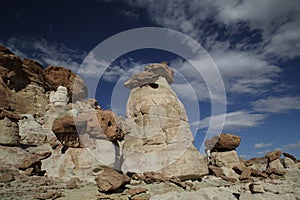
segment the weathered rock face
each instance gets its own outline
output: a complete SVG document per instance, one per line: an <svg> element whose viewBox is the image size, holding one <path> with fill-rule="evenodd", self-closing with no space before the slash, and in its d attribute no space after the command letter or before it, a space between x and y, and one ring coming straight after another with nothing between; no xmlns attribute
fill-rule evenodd
<svg viewBox="0 0 300 200"><path fill-rule="evenodd" d="M1 119L0 120L0 144L9 145L18 145L19 143L19 128L16 120L11 118L5 117Z"/></svg>
<svg viewBox="0 0 300 200"><path fill-rule="evenodd" d="M46 142L47 137L42 127L39 123L35 121L34 117L30 114L25 114L21 116L23 116L23 119L19 121L19 130L20 140L20 144L29 145L40 145Z"/></svg>
<svg viewBox="0 0 300 200"><path fill-rule="evenodd" d="M64 149L62 146L56 149L52 152L52 156L42 161L42 170L46 170L46 175L50 177L55 177L63 181L67 181L73 178L78 178L82 181L93 182L96 175L102 172L103 169L107 166L114 168L119 168L116 163L116 150L114 145L110 141L102 140L93 140L89 145L89 147L83 148L72 148Z"/></svg>
<svg viewBox="0 0 300 200"><path fill-rule="evenodd" d="M231 134L226 133L221 133L220 135L212 137L211 139L205 141L205 143L207 150L214 151L229 151L233 150L239 146L241 139L239 136Z"/></svg>
<svg viewBox="0 0 300 200"><path fill-rule="evenodd" d="M63 145L67 147L82 147L82 143L81 143L79 134L84 134L86 130L86 121L80 121L79 123L78 119L75 125L75 123L72 115L66 115L62 117L57 119L53 122L52 130Z"/></svg>
<svg viewBox="0 0 300 200"><path fill-rule="evenodd" d="M2 107L6 110L11 110L19 114L31 114L37 118L42 118L46 111L46 107L48 104L48 98L46 92L56 90L59 85L65 85L71 90L70 95L74 94L74 100L85 98L87 95L87 89L82 79L69 70L62 67L55 67L51 66L44 70L41 65L37 62L29 59L25 59L22 61L15 55L5 47L0 46L0 96L2 97L0 101L0 107Z"/></svg>
<svg viewBox="0 0 300 200"><path fill-rule="evenodd" d="M63 86L67 88L69 92L69 95L73 102L83 99L87 97L87 88L82 79L77 75L70 70L63 67L59 67L49 66L45 69L45 76L49 81L54 88L56 88L59 86Z"/></svg>
<svg viewBox="0 0 300 200"><path fill-rule="evenodd" d="M127 171L141 173L149 171L161 172L165 176L177 176L184 179L187 178L196 179L208 173L206 162L196 149L192 143L194 139L189 126L186 112L183 105L164 77L159 73L159 78L154 82L149 82L145 85L144 79L140 83L135 76L125 84L133 82L135 83L128 88L135 86L131 91L127 104L126 113L131 124L131 133L125 136L125 140L123 148L123 157L124 161L122 167L122 171ZM147 66L147 72L151 71L151 66Z"/></svg>

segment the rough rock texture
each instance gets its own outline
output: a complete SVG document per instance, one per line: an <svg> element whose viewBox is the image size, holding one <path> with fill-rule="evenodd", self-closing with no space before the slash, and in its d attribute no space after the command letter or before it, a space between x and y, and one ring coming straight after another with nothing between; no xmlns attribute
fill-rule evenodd
<svg viewBox="0 0 300 200"><path fill-rule="evenodd" d="M9 145L18 145L19 143L19 128L16 120L11 118L5 117L1 119L0 120L0 144Z"/></svg>
<svg viewBox="0 0 300 200"><path fill-rule="evenodd" d="M267 161L271 162L275 160L280 158L282 154L282 152L278 150L277 150L270 152L265 155L265 157L269 160Z"/></svg>
<svg viewBox="0 0 300 200"><path fill-rule="evenodd" d="M285 152L286 153L283 153L284 156L289 158L293 160L295 162L297 162L297 158L294 156L290 154Z"/></svg>
<svg viewBox="0 0 300 200"><path fill-rule="evenodd" d="M234 150L230 151L224 152L215 152L211 153L211 161L213 165L220 167L232 167L240 164L239 158L236 151Z"/></svg>
<svg viewBox="0 0 300 200"><path fill-rule="evenodd" d="M52 152L52 156L42 161L42 170L45 170L47 176L57 178L64 181L68 181L72 178L79 178L81 181L94 182L94 177L102 171L105 166L119 168L116 156L116 151L115 146L110 141L102 140L95 140L90 143L88 148L63 148L62 146L56 149Z"/></svg>
<svg viewBox="0 0 300 200"><path fill-rule="evenodd" d="M68 91L69 91L69 95L73 102L83 99L87 97L87 88L85 84L82 79L70 70L63 67L48 66L45 70L45 76L49 81L54 88L58 88L56 87L61 86L67 87Z"/></svg>
<svg viewBox="0 0 300 200"><path fill-rule="evenodd" d="M30 114L24 114L22 115L23 119L19 121L19 130L20 140L20 144L29 145L40 145L46 142L47 137L42 127L39 123L35 121L34 117Z"/></svg>
<svg viewBox="0 0 300 200"><path fill-rule="evenodd" d="M165 78L160 77L156 82L132 89L127 103L126 112L131 129L131 133L125 136L125 140L123 148L123 158L122 171L140 173L151 171L161 172L165 176L177 176L183 179L197 179L208 173L206 162L196 149L192 143L194 139L189 126L186 112L183 105L179 100L176 94L170 87Z"/></svg>
<svg viewBox="0 0 300 200"><path fill-rule="evenodd" d="M269 168L274 168L279 171L285 171L283 166L279 159L278 159L271 161L269 164Z"/></svg>
<svg viewBox="0 0 300 200"><path fill-rule="evenodd" d="M83 147L83 145L80 139L80 134L82 134L86 133L87 127L87 121L76 118L75 121L72 115L65 115L65 116L55 119L53 123L52 130L55 134L56 136L63 145L67 147Z"/></svg>
<svg viewBox="0 0 300 200"><path fill-rule="evenodd" d="M168 83L168 84L172 84L174 80L174 71L168 67L167 63L163 62L164 63L156 64L152 64L145 67L145 71L139 73L134 75L133 77L124 84L126 88L133 89L133 88L142 86L148 84L152 84L156 82L159 78L160 77L164 77Z"/></svg>
<svg viewBox="0 0 300 200"><path fill-rule="evenodd" d="M295 168L296 166L295 167L295 162L290 158L289 157L285 157L283 160L283 164L285 168Z"/></svg>
<svg viewBox="0 0 300 200"><path fill-rule="evenodd" d="M105 168L102 173L97 176L96 178L96 182L98 186L99 191L102 192L109 192L114 191L125 185L125 184L130 182L130 178L126 175L122 174L111 168Z"/></svg>
<svg viewBox="0 0 300 200"><path fill-rule="evenodd" d="M220 135L212 137L211 139L205 141L206 149L212 151L228 151L233 150L239 146L241 139L239 136L231 134L225 133L221 133Z"/></svg>

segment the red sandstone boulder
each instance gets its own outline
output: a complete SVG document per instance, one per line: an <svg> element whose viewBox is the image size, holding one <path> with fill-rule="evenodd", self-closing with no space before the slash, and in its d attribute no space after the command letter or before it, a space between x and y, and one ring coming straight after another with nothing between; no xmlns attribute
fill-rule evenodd
<svg viewBox="0 0 300 200"><path fill-rule="evenodd" d="M271 162L281 157L282 153L281 151L277 150L270 152L265 155L265 157L269 160L267 161Z"/></svg>
<svg viewBox="0 0 300 200"><path fill-rule="evenodd" d="M69 92L69 96L73 101L74 102L78 100L82 100L82 99L86 98L88 93L87 88L83 80L77 75L70 70L63 67L48 66L44 71L45 71L45 76L49 81L51 84L55 89L59 86L63 86L67 88Z"/></svg>
<svg viewBox="0 0 300 200"><path fill-rule="evenodd" d="M240 137L232 134L221 133L220 135L212 137L212 138L205 141L206 148L209 150L214 151L228 151L233 150L239 146L241 139Z"/></svg>
<svg viewBox="0 0 300 200"><path fill-rule="evenodd" d="M96 180L97 185L100 192L105 192L103 193L114 191L120 188L125 185L125 184L130 182L130 178L126 175L122 174L111 168L105 168L103 172L97 176L95 180Z"/></svg>

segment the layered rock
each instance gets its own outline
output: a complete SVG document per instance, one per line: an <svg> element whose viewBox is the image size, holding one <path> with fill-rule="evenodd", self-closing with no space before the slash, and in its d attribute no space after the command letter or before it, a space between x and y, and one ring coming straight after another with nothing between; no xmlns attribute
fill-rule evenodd
<svg viewBox="0 0 300 200"><path fill-rule="evenodd" d="M20 144L29 145L41 145L45 143L47 139L46 133L45 132L42 127L39 123L35 121L34 117L30 114L24 114L22 115L23 119L19 121L19 130L20 140Z"/></svg>
<svg viewBox="0 0 300 200"><path fill-rule="evenodd" d="M145 67L145 71L134 75L131 79L127 81L124 85L126 88L133 89L133 88L142 86L148 84L152 84L156 82L159 78L160 77L164 77L168 83L169 84L171 85L173 83L174 79L174 71L168 67L167 63L163 62L164 63L156 64L152 64Z"/></svg>
<svg viewBox="0 0 300 200"><path fill-rule="evenodd" d="M166 78L168 75L170 84L174 73L164 63L145 67L146 71L138 74L134 75L132 79L126 82L125 86L132 89L127 103L126 112L131 129L131 133L125 136L125 140L123 148L123 159L122 170L125 171L140 173L151 171L161 172L165 176L177 176L183 179L196 179L208 173L206 162L196 149L192 143L194 139L190 129L186 112L183 105L180 101L175 93L171 88ZM157 78L152 79L152 75L149 79L143 76L149 72L153 73Z"/></svg>
<svg viewBox="0 0 300 200"><path fill-rule="evenodd" d="M73 102L78 101L76 100L81 100L87 97L87 88L83 81L80 77L70 70L63 67L48 66L45 70L45 76L49 81L54 88L56 88L59 86L63 86L67 88L69 92L69 95Z"/></svg>
<svg viewBox="0 0 300 200"><path fill-rule="evenodd" d="M22 117L19 115L15 114L11 112L0 109L0 144L9 145L18 145L19 143L19 127L17 121Z"/></svg>

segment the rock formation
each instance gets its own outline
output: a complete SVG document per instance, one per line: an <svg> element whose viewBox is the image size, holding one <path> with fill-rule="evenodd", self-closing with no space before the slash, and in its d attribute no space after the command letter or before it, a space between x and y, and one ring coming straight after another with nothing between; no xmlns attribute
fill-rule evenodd
<svg viewBox="0 0 300 200"><path fill-rule="evenodd" d="M183 105L169 85L173 80L173 71L169 69L165 63L160 64L153 64L145 67L145 71L134 75L132 79L126 82L125 86L132 89L127 103L126 112L131 128L131 133L125 136L125 140L123 148L123 158L122 171L129 172L141 173L149 171L161 172L165 176L177 176L183 179L198 179L208 173L207 164L192 143L194 139L190 129L186 112Z"/></svg>
<svg viewBox="0 0 300 200"><path fill-rule="evenodd" d="M22 60L5 47L0 46L0 128L0 196L2 200L11 199L122 199L126 200L149 199L230 199L234 200L263 199L300 199L299 185L300 175L300 162L292 155L285 152L283 159L280 151L269 152L264 157L247 160L238 157L236 149L240 143L241 137L231 134L221 134L206 141L208 164L193 146L193 137L190 130L185 109L170 86L173 81L174 72L165 63L148 65L145 71L135 75L125 85L131 92L127 106L127 120L110 111L101 109L96 99L81 100L88 93L82 80L75 73L61 67L49 67L46 71L38 62L28 59ZM77 88L73 87L75 79L79 79ZM125 173L121 173L121 166Z"/></svg>

